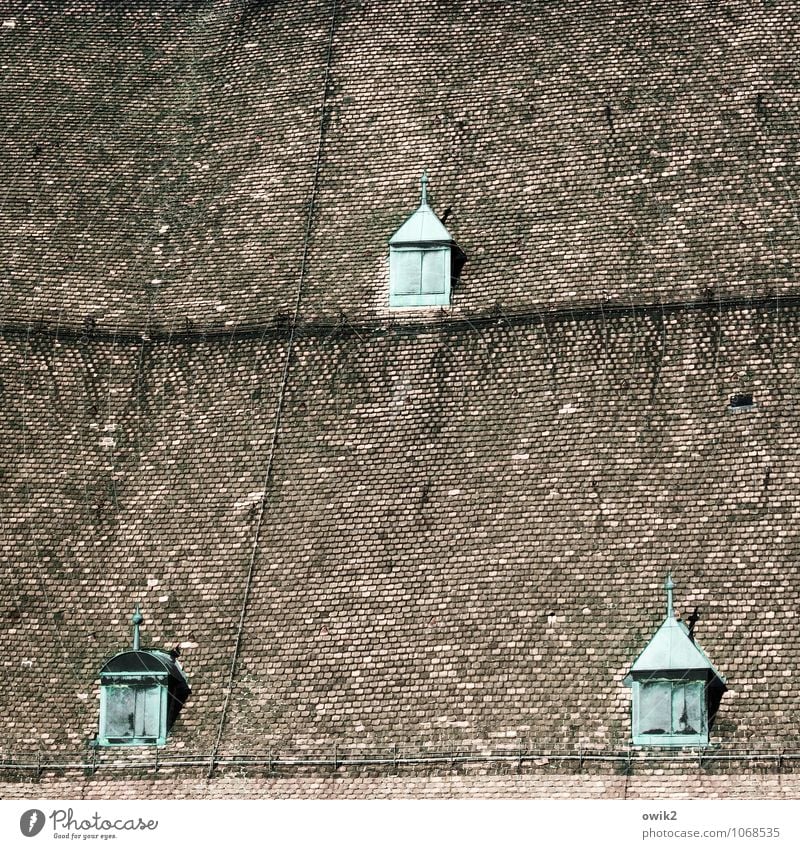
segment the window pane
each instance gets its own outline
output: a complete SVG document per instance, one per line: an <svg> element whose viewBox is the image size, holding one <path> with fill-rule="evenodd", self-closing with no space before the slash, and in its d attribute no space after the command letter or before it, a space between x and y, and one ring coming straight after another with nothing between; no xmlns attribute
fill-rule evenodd
<svg viewBox="0 0 800 849"><path fill-rule="evenodd" d="M422 275L421 292L424 294L443 294L445 291L445 259L447 255L447 250L437 250L435 251L425 251L422 256Z"/></svg>
<svg viewBox="0 0 800 849"><path fill-rule="evenodd" d="M666 681L660 681L640 685L639 716L639 734L671 734L671 683Z"/></svg>
<svg viewBox="0 0 800 849"><path fill-rule="evenodd" d="M702 709L703 697L702 682L688 682L684 684L674 684L672 695L672 712L673 734L698 734L702 732Z"/></svg>
<svg viewBox="0 0 800 849"><path fill-rule="evenodd" d="M111 738L134 737L135 690L126 686L122 687L109 687L106 692L106 721L105 736Z"/></svg>
<svg viewBox="0 0 800 849"><path fill-rule="evenodd" d="M392 267L392 289L395 294L407 295L420 293L421 279L421 252L414 250L394 250L391 255Z"/></svg>
<svg viewBox="0 0 800 849"><path fill-rule="evenodd" d="M136 737L158 737L160 728L160 714L161 694L159 686L136 689Z"/></svg>

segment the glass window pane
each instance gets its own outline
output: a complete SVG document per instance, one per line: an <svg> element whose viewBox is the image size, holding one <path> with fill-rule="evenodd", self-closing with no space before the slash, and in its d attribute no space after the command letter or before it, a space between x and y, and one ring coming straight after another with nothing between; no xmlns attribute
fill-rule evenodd
<svg viewBox="0 0 800 849"><path fill-rule="evenodd" d="M702 682L688 682L684 684L674 684L672 695L672 721L674 734L700 734L702 730Z"/></svg>
<svg viewBox="0 0 800 849"><path fill-rule="evenodd" d="M134 737L135 692L131 687L108 687L106 693L106 721L105 736L111 738Z"/></svg>
<svg viewBox="0 0 800 849"><path fill-rule="evenodd" d="M160 729L160 712L161 696L160 687L136 688L136 737L158 737Z"/></svg>
<svg viewBox="0 0 800 849"><path fill-rule="evenodd" d="M659 681L640 684L639 713L639 734L671 734L671 683L666 681Z"/></svg>
<svg viewBox="0 0 800 849"><path fill-rule="evenodd" d="M445 291L446 276L445 261L447 254L446 250L429 251L422 253L422 275L421 292L424 294L443 294Z"/></svg>
<svg viewBox="0 0 800 849"><path fill-rule="evenodd" d="M421 279L421 252L414 250L394 250L391 255L392 269L392 289L395 294L407 295L420 293Z"/></svg>

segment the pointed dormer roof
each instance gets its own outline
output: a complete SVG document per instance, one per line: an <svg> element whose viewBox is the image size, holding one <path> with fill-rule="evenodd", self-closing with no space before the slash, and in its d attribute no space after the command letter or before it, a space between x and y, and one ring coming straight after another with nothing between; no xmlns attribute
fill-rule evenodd
<svg viewBox="0 0 800 849"><path fill-rule="evenodd" d="M724 680L701 648L690 634L689 630L684 623L675 618L672 606L672 579L669 575L665 586L667 593L667 616L663 623L631 667L630 673L673 670L679 671L698 670L708 670L724 684Z"/></svg>
<svg viewBox="0 0 800 849"><path fill-rule="evenodd" d="M416 244L428 242L454 242L451 235L428 204L427 199L427 186L428 180L427 173L424 172L421 179L421 202L418 208L401 226L392 236L389 241L389 245L408 244Z"/></svg>
<svg viewBox="0 0 800 849"><path fill-rule="evenodd" d="M709 669L718 677L722 678L701 648L689 635L687 625L674 618L665 620L631 668L631 672L639 672L661 670L684 670Z"/></svg>

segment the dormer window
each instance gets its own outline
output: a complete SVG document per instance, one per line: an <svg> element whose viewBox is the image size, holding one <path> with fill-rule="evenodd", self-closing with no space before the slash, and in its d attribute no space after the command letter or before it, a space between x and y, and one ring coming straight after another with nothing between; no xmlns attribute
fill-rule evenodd
<svg viewBox="0 0 800 849"><path fill-rule="evenodd" d="M746 411L754 409L756 405L754 401L752 393L740 393L732 396L730 400L728 408L730 412L737 412Z"/></svg>
<svg viewBox="0 0 800 849"><path fill-rule="evenodd" d="M141 649L139 629L143 619L138 606L132 618L133 630L133 649L115 655L101 668L100 728L96 744L102 746L126 745L131 746L164 745L171 727L190 693L188 682L174 652L170 653L152 649Z"/></svg>
<svg viewBox="0 0 800 849"><path fill-rule="evenodd" d="M419 207L390 238L390 307L399 308L449 305L451 285L453 274L453 251L461 253L450 234L429 205L427 199L427 174L423 173L421 181L421 202Z"/></svg>
<svg viewBox="0 0 800 849"><path fill-rule="evenodd" d="M673 614L673 582L669 576L665 585L667 593L667 617L644 650L635 661L624 683L632 689L632 736L634 744L667 747L704 746L708 744L710 724L725 688L725 682L695 640L692 631Z"/></svg>

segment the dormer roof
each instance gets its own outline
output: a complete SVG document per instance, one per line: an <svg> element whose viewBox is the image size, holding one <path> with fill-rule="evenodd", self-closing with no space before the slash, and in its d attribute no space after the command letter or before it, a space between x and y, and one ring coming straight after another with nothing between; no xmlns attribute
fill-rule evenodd
<svg viewBox="0 0 800 849"><path fill-rule="evenodd" d="M421 183L421 202L418 208L401 226L391 237L389 241L389 245L429 243L453 243L452 236L429 205L427 201L427 174L423 173Z"/></svg>
<svg viewBox="0 0 800 849"><path fill-rule="evenodd" d="M672 599L673 581L668 576L665 586L667 593L667 617L632 665L630 673L664 672L673 671L677 673L689 671L707 670L724 684L724 679L695 640L688 627L674 615Z"/></svg>
<svg viewBox="0 0 800 849"><path fill-rule="evenodd" d="M389 245L406 244L417 244L423 242L453 242L451 235L428 204L424 203L405 221L389 240Z"/></svg>
<svg viewBox="0 0 800 849"><path fill-rule="evenodd" d="M172 680L181 700L185 699L191 691L185 674L175 655L156 649L148 649L140 646L140 627L144 619L137 603L131 622L133 626L133 648L118 653L109 659L100 670L101 683L108 683L127 676L164 677Z"/></svg>
<svg viewBox="0 0 800 849"><path fill-rule="evenodd" d="M666 619L631 667L631 673L661 670L710 670L717 678L722 678L702 649L689 634L687 626L673 616Z"/></svg>

